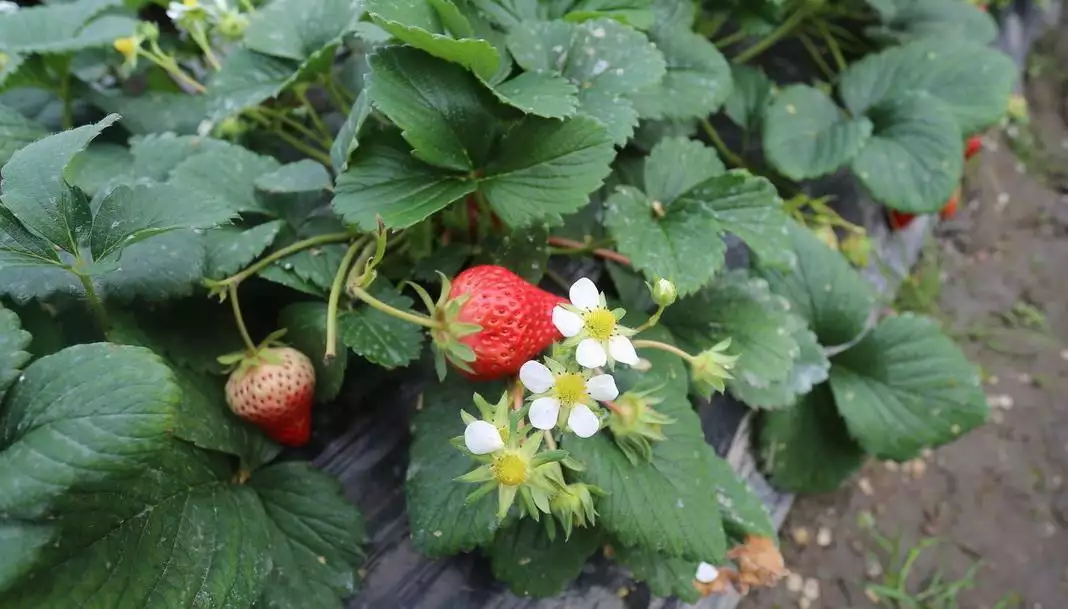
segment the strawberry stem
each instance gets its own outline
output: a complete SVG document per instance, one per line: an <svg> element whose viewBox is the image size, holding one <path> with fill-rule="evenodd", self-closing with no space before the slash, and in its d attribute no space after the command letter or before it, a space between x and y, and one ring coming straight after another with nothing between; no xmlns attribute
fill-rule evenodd
<svg viewBox="0 0 1068 609"><path fill-rule="evenodd" d="M390 305L379 300L374 297L361 287L355 286L350 286L350 293L355 297L364 302L371 307L397 318L418 325L432 329L441 329L442 324L436 320L424 315L400 310L395 308Z"/></svg>
<svg viewBox="0 0 1068 609"><path fill-rule="evenodd" d="M661 350L675 355L689 362L693 361L694 357L685 351L674 346L657 341L640 339L638 340L633 340L632 344L635 349L642 348L648 348Z"/></svg>
<svg viewBox="0 0 1068 609"><path fill-rule="evenodd" d="M328 302L325 352L323 357L324 363L330 362L336 355L337 331L337 313L341 292L350 268L357 253L362 247L365 251L365 256L360 256L364 261L370 253L369 248L373 247L373 243L368 243L367 239L361 238L352 243L346 252L334 277L329 295Z"/></svg>
<svg viewBox="0 0 1068 609"><path fill-rule="evenodd" d="M240 272L213 284L217 286L228 286L235 285L261 271L273 263L306 249L320 245L346 241L353 237L352 233L342 232L319 235L296 242L275 252L261 259Z"/></svg>
<svg viewBox="0 0 1068 609"><path fill-rule="evenodd" d="M566 248L580 252L589 251L596 256L622 264L627 266L631 266L631 262L628 257L615 251L602 248L595 248L590 251L587 245L577 241L560 237L550 237L547 242L553 246Z"/></svg>
<svg viewBox="0 0 1068 609"><path fill-rule="evenodd" d="M238 295L238 288L237 284L231 284L228 289L232 308L236 324L243 341L247 347L249 355L255 354L258 349L252 340L245 324L241 310Z"/></svg>

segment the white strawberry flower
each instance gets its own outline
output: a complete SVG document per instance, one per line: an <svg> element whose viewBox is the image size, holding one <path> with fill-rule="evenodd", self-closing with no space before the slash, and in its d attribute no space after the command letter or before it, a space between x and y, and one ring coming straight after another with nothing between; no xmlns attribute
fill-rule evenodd
<svg viewBox="0 0 1068 609"><path fill-rule="evenodd" d="M719 573L718 569L714 566L706 562L701 562L696 570L695 579L699 582L705 584L709 584L714 582L718 579Z"/></svg>
<svg viewBox="0 0 1068 609"><path fill-rule="evenodd" d="M590 437L600 429L600 418L590 407L594 401L607 401L615 399L619 394L614 378L609 374L590 375L576 372L570 372L553 360L547 358L548 366L536 361L528 361L520 368L519 377L524 386L536 396L531 404L528 415L531 423L536 429L551 430L557 425L562 411L567 413L567 428L582 438Z"/></svg>
<svg viewBox="0 0 1068 609"><path fill-rule="evenodd" d="M166 12L167 16L178 26L187 29L196 23L209 21L214 15L213 7L206 7L201 4L199 0L183 0L169 2Z"/></svg>
<svg viewBox="0 0 1068 609"><path fill-rule="evenodd" d="M634 365L638 363L638 357L629 337L634 331L618 324L624 313L623 309L609 310L604 295L589 278L581 278L569 288L570 305L557 305L552 311L552 320L556 328L567 338L577 340L576 361L585 368L597 368L605 365L611 361Z"/></svg>
<svg viewBox="0 0 1068 609"><path fill-rule="evenodd" d="M474 420L466 426L464 434L464 442L467 448L472 454L479 455L491 454L504 447L504 441L498 428L490 422L482 420Z"/></svg>

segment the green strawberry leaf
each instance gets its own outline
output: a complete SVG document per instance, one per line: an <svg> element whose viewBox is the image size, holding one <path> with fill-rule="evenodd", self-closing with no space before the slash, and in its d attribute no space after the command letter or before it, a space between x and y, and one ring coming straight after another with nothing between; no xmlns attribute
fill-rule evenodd
<svg viewBox="0 0 1068 609"><path fill-rule="evenodd" d="M657 25L649 33L649 38L664 55L666 62L666 73L660 82L642 88L630 96L641 118L676 119L705 117L713 113L724 103L731 91L732 86L730 66L714 44L702 36L692 32L689 27L675 28Z"/></svg>
<svg viewBox="0 0 1068 609"><path fill-rule="evenodd" d="M290 461L273 465L254 473L249 484L257 493L269 522L273 569L265 581L262 594L255 606L267 609L287 609L300 606L342 608L341 599L353 595L358 589L357 566L365 560L361 545L367 541L361 513L347 501L337 480L305 462Z"/></svg>
<svg viewBox="0 0 1068 609"><path fill-rule="evenodd" d="M774 84L763 71L758 68L738 64L731 67L733 85L731 93L725 101L725 113L733 122L747 132L758 133L762 130L766 109L772 98Z"/></svg>
<svg viewBox="0 0 1068 609"><path fill-rule="evenodd" d="M867 327L868 320L874 306L874 298L869 285L838 251L831 249L810 230L790 220L787 245L796 255L797 264L792 268L766 265L760 259L755 266L755 273L767 280L772 291L789 300L793 311L805 319L822 344L828 346L844 345L857 338Z"/></svg>
<svg viewBox="0 0 1068 609"><path fill-rule="evenodd" d="M204 276L208 278L221 279L238 272L242 270L269 248L285 225L283 220L275 220L246 229L231 226L218 228L204 233L204 243L206 254Z"/></svg>
<svg viewBox="0 0 1068 609"><path fill-rule="evenodd" d="M983 423L988 413L988 408L977 370L951 341L940 332L938 323L928 318L904 315L886 318L861 342L833 358L831 385L838 408L851 434L865 450L879 458L903 461L917 456L923 448L944 445Z"/></svg>
<svg viewBox="0 0 1068 609"><path fill-rule="evenodd" d="M607 199L606 225L615 240L618 251L629 257L633 266L651 280L661 277L674 281L680 295L693 293L709 282L722 267L726 246L718 236L718 228L712 211L700 201L681 199L663 207L665 211L663 217L656 217L653 212L655 201L635 188L623 186Z"/></svg>
<svg viewBox="0 0 1068 609"><path fill-rule="evenodd" d="M77 0L66 3L41 6L23 7L18 10L0 13L0 38L5 53L66 53L92 47L110 45L116 38L132 35L135 21L112 14L92 21L108 8L122 5L121 0Z"/></svg>
<svg viewBox="0 0 1068 609"><path fill-rule="evenodd" d="M698 418L684 392L670 391L656 394L665 400L655 408L677 422L662 428L666 439L654 444L652 460L633 465L608 434L603 433L584 439L569 435L564 437L564 446L576 460L586 465L586 470L576 475L582 481L603 488L608 494L597 502L599 525L624 545L691 560L721 561L725 552L725 540L715 496L707 491L715 486L710 470L704 466L704 458L713 451L705 442ZM679 387L684 377L680 370L653 365L668 378L675 378ZM670 342L670 334L663 331L662 339ZM659 379L649 378L648 383L654 383Z"/></svg>
<svg viewBox="0 0 1068 609"><path fill-rule="evenodd" d="M330 150L331 164L335 174L341 175L348 167L352 153L356 151L363 135L364 126L372 110L371 99L365 89L358 96L336 136Z"/></svg>
<svg viewBox="0 0 1068 609"><path fill-rule="evenodd" d="M194 135L208 113L210 99L206 96L191 96L185 93L146 90L137 95L125 93L107 92L91 89L84 94L87 99L105 112L116 113L123 117L122 126L131 133L145 135L161 133L187 135Z"/></svg>
<svg viewBox="0 0 1068 609"><path fill-rule="evenodd" d="M723 167L713 151L696 142L680 138L663 139L646 160L644 179L648 195L632 187L621 187L607 200L605 224L616 241L618 250L630 258L633 266L652 280L662 276L674 282L681 295L691 294L710 282L723 265L726 246L720 237L727 232L735 233L757 252L775 256L783 256L779 237L785 229L786 218L773 186L763 178L757 178L742 170L723 173Z"/></svg>
<svg viewBox="0 0 1068 609"><path fill-rule="evenodd" d="M312 192L332 189L332 180L326 168L318 162L308 159L302 160L284 165L273 171L259 176L254 182L256 187L267 192L278 193L289 193Z"/></svg>
<svg viewBox="0 0 1068 609"><path fill-rule="evenodd" d="M228 158L234 158L240 161L234 169L241 169L241 181L245 180L244 164L248 164L264 173L276 169L280 164L263 161L258 157L254 157L242 148L224 141L205 137L187 136L179 136L170 133L154 134L133 137L130 141L130 152L134 159L129 171L129 180L141 180L163 182L168 180L172 172L184 162L202 154L210 154L211 162L217 164ZM195 171L190 171L190 183L179 186L193 187L199 178ZM198 161L192 167L211 165ZM203 170L206 176L212 176L209 170ZM209 181L219 181L218 177Z"/></svg>
<svg viewBox="0 0 1068 609"><path fill-rule="evenodd" d="M316 399L320 402L328 402L334 399L341 389L348 363L348 350L342 345L336 345L336 355L328 363L323 360L326 346L327 308L326 303L316 302L301 302L286 306L279 314L279 326L289 329L284 340L308 356L314 365L316 373Z"/></svg>
<svg viewBox="0 0 1068 609"><path fill-rule="evenodd" d="M813 387L828 380L831 364L816 336L804 323L798 323L797 328L792 335L799 348L786 378L761 387L755 387L740 379L736 379L728 384L732 395L752 408L769 410L792 407L800 396L809 393Z"/></svg>
<svg viewBox="0 0 1068 609"><path fill-rule="evenodd" d="M998 31L997 24L990 15L971 3L954 0L889 0L881 11L884 23L881 27L870 27L865 32L874 37L899 43L919 38L935 39L940 43L957 40L967 40L986 45L994 41Z"/></svg>
<svg viewBox="0 0 1068 609"><path fill-rule="evenodd" d="M306 60L324 48L339 42L343 35L351 31L360 14L359 5L348 0L321 0L311 3L301 0L277 0L252 13L244 37L245 48L264 54L299 61Z"/></svg>
<svg viewBox="0 0 1068 609"><path fill-rule="evenodd" d="M840 95L846 107L853 116L860 116L884 102L910 94L925 94L943 102L964 135L971 135L997 122L1003 115L1016 78L1015 64L1009 57L977 40L953 36L917 41L870 55L852 64L841 76L838 86ZM951 2L963 7L965 3Z"/></svg>
<svg viewBox="0 0 1068 609"><path fill-rule="evenodd" d="M93 282L98 292L104 299L127 303L138 297L153 302L190 295L200 285L205 261L205 250L203 237L192 230L175 230L122 249L119 258L110 262L106 271L93 276ZM71 294L81 293L80 284L72 274L70 276L78 287Z"/></svg>
<svg viewBox="0 0 1068 609"><path fill-rule="evenodd" d="M616 144L622 144L630 137L637 123L637 112L627 95L660 82L666 71L664 57L642 33L609 19L596 19L577 23L561 21L527 21L510 30L507 45L516 62L526 71L561 75L577 87L579 92L579 114L588 116L604 124Z"/></svg>
<svg viewBox="0 0 1068 609"><path fill-rule="evenodd" d="M236 115L246 108L252 108L276 96L295 83L309 80L328 71L333 61L339 43L332 43L313 53L302 62L276 57L241 48L230 53L212 79L203 100L208 118L217 120Z"/></svg>
<svg viewBox="0 0 1068 609"><path fill-rule="evenodd" d="M652 27L654 22L653 0L578 0L562 17L568 21L580 22L591 19L604 18L609 18L642 30Z"/></svg>
<svg viewBox="0 0 1068 609"><path fill-rule="evenodd" d="M5 207L30 231L57 245L77 249L77 231L84 228L89 219L89 209L83 198L71 195L71 190L60 178L73 157L106 128L118 120L118 115L110 115L97 123L87 125L40 139L15 152L2 169L3 185L2 201Z"/></svg>
<svg viewBox="0 0 1068 609"><path fill-rule="evenodd" d="M491 146L505 128L501 120L507 118L506 110L477 78L459 66L408 47L387 47L379 50L369 58L372 74L367 90L375 106L385 114L401 129L404 137L414 149L413 155L430 164L457 171L471 171L483 165L489 157Z"/></svg>
<svg viewBox="0 0 1068 609"><path fill-rule="evenodd" d="M465 427L459 415L460 408L472 409L473 394L477 391L488 399L496 399L505 388L501 383L472 385L457 375L449 375L444 383L426 388L424 405L411 424L413 437L405 488L413 544L420 553L429 557L445 556L487 545L494 539L499 523L496 515L497 505L495 496L485 496L469 505L465 499L476 487L453 480L474 469L477 464L450 444L450 438L464 434Z"/></svg>
<svg viewBox="0 0 1068 609"><path fill-rule="evenodd" d="M896 209L912 213L933 213L940 210L958 185L963 170L963 136L947 107L932 97L921 94L909 94L883 102L869 110L868 114L874 125L874 132L868 143L853 160L852 169L876 200Z"/></svg>
<svg viewBox="0 0 1068 609"><path fill-rule="evenodd" d="M487 549L494 577L508 585L513 594L523 597L550 597L561 593L565 587L579 575L588 557L596 551L600 544L601 536L596 529L576 528L567 541L559 531L552 541L547 537L543 525L529 518L525 518L498 532Z"/></svg>
<svg viewBox="0 0 1068 609"><path fill-rule="evenodd" d="M179 188L188 195L215 202L220 207L235 212L255 212L263 214L273 214L256 188L256 180L262 176L278 170L282 165L270 157L257 154L243 147L216 141L205 150L180 161L170 169L168 183ZM167 152L167 156L159 160L161 166L164 159L171 161L171 155L184 147L180 145Z"/></svg>
<svg viewBox="0 0 1068 609"><path fill-rule="evenodd" d="M630 570L635 580L645 582L655 597L665 598L674 596L687 603L697 603L702 597L694 586L695 575L700 561L669 557L641 548L614 545L615 561Z"/></svg>
<svg viewBox="0 0 1068 609"><path fill-rule="evenodd" d="M768 159L783 175L795 180L818 177L832 172L853 160L871 136L873 127L871 120L865 117L850 118L822 91L806 85L791 85L774 96L764 115L763 143Z"/></svg>
<svg viewBox="0 0 1068 609"><path fill-rule="evenodd" d="M74 346L34 362L8 396L0 422L0 479L3 538L13 539L0 569L0 605L16 608L59 607L78 597L111 606L188 606L208 596L239 606L250 606L283 577L270 571L283 560L275 528L325 559L335 559L330 571L353 570L362 530L354 507L344 504L336 487L313 484L309 472L292 465L266 469L252 485L231 484L230 459L219 453L202 450L175 438L172 431L183 407L183 394L170 369L147 349L100 343ZM304 557L306 579L314 572ZM352 590L335 588L334 599ZM330 530L330 542L322 542L323 530ZM328 555L327 544L339 549ZM324 519L331 528L315 525Z"/></svg>
<svg viewBox="0 0 1068 609"><path fill-rule="evenodd" d="M479 187L504 223L514 227L527 225L537 220L557 221L560 215L576 211L588 202L588 195L599 187L608 174L615 151L603 128L595 121L580 116L561 121L528 116L501 139L497 155L488 163Z"/></svg>
<svg viewBox="0 0 1068 609"><path fill-rule="evenodd" d="M349 223L370 230L377 226L378 216L389 228L403 228L416 224L475 190L477 183L458 174L425 165L409 153L407 144L393 133L385 133L364 142L353 157L346 172L338 177L332 207Z"/></svg>
<svg viewBox="0 0 1068 609"><path fill-rule="evenodd" d="M42 125L25 117L20 113L12 108L0 104L0 166L6 163L17 150L37 140L49 135L49 131Z"/></svg>
<svg viewBox="0 0 1068 609"><path fill-rule="evenodd" d="M792 334L804 323L789 311L790 305L786 300L770 292L766 281L750 277L745 271L735 270L723 274L713 283L697 294L679 301L665 312L663 321L688 352L695 353L705 350L726 339L731 338L730 353L739 356L732 373L737 380L759 388L784 380L790 375L793 363L799 352L799 347Z"/></svg>
<svg viewBox="0 0 1068 609"><path fill-rule="evenodd" d="M497 72L501 61L500 54L490 41L475 37L471 24L450 0L369 0L368 10L373 22L399 40L443 60L461 65L486 80L491 80Z"/></svg>
<svg viewBox="0 0 1068 609"><path fill-rule="evenodd" d="M835 408L835 403L828 386L824 384L818 386L791 408L765 413L759 434L760 452L764 467L775 486L786 491L812 493L829 492L836 489L861 466L865 458L864 452L850 436L845 424Z"/></svg>
<svg viewBox="0 0 1068 609"><path fill-rule="evenodd" d="M26 351L30 344L31 338L30 334L21 328L19 318L14 312L0 306L0 400L2 400L5 392L18 376L20 368L30 360L30 354Z"/></svg>
<svg viewBox="0 0 1068 609"><path fill-rule="evenodd" d="M505 267L514 272L527 281L536 285L544 276L550 256L548 241L549 232L545 226L533 226L528 228L502 233L493 233L481 242L481 253L475 256L474 263L493 264ZM438 257L436 252L434 258Z"/></svg>
<svg viewBox="0 0 1068 609"><path fill-rule="evenodd" d="M560 75L542 72L525 72L496 86L491 89L499 100L526 113L547 118L567 118L574 114L578 106L577 87Z"/></svg>
<svg viewBox="0 0 1068 609"><path fill-rule="evenodd" d="M716 484L716 493L724 528L730 539L741 542L750 534L775 539L778 533L764 503L744 481L740 479L729 463L711 453L707 460L713 473ZM692 580L696 568L694 564L694 570L689 575Z"/></svg>
<svg viewBox="0 0 1068 609"><path fill-rule="evenodd" d="M92 143L84 150L73 157L64 172L64 177L68 184L82 191L92 198L116 185L130 182L130 167L133 162L133 157L129 149L125 146L107 143Z"/></svg>
<svg viewBox="0 0 1068 609"><path fill-rule="evenodd" d="M363 305L339 315L337 321L342 342L356 353L373 363L388 368L403 367L418 358L422 350L423 334L421 327L389 315L367 305ZM403 295L381 278L375 284L369 292L376 298L400 310L410 311L414 303L411 299Z"/></svg>
<svg viewBox="0 0 1068 609"><path fill-rule="evenodd" d="M121 250L155 235L176 230L210 228L227 222L237 214L216 199L198 196L168 184L157 184L150 186L119 186L105 196L95 211L90 236L90 250L96 262L109 259Z"/></svg>

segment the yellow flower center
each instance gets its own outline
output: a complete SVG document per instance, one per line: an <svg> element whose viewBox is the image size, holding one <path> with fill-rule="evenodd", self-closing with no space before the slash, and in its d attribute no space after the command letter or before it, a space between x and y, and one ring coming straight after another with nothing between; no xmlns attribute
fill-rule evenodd
<svg viewBox="0 0 1068 609"><path fill-rule="evenodd" d="M591 337L600 341L608 340L613 334L615 330L617 322L615 317L610 310L599 308L586 313L584 317L584 324L587 331Z"/></svg>
<svg viewBox="0 0 1068 609"><path fill-rule="evenodd" d="M114 40L113 45L116 50L126 57L129 58L135 55L138 47L136 41L131 37L125 37Z"/></svg>
<svg viewBox="0 0 1068 609"><path fill-rule="evenodd" d="M191 9L199 7L199 0L183 0L182 3L184 6Z"/></svg>
<svg viewBox="0 0 1068 609"><path fill-rule="evenodd" d="M563 406L569 407L574 405L583 401L587 394L585 380L580 374L574 373L567 373L556 378L555 385L556 397Z"/></svg>
<svg viewBox="0 0 1068 609"><path fill-rule="evenodd" d="M507 452L495 458L492 468L495 479L501 484L508 486L516 486L521 484L527 479L528 473L528 463L522 456L513 452Z"/></svg>

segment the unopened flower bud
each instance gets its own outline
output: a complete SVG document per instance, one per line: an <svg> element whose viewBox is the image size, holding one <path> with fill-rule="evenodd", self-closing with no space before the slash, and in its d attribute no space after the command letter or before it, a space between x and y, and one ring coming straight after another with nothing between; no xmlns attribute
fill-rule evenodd
<svg viewBox="0 0 1068 609"><path fill-rule="evenodd" d="M504 442L496 426L489 422L480 420L476 420L468 424L464 433L464 441L467 448L472 454L481 455L492 453L504 447Z"/></svg>
<svg viewBox="0 0 1068 609"><path fill-rule="evenodd" d="M216 26L216 31L221 35L232 40L238 40L242 37L248 25L248 19L242 14L238 12L229 10L222 13Z"/></svg>
<svg viewBox="0 0 1068 609"><path fill-rule="evenodd" d="M159 28L155 23L147 21L143 21L138 23L136 31L136 36L140 37L148 41L156 41L159 37Z"/></svg>
<svg viewBox="0 0 1068 609"><path fill-rule="evenodd" d="M600 488L582 483L573 483L561 488L553 497L550 503L552 513L564 528L565 538L569 538L572 531L575 526L584 528L595 525L597 513L594 507L592 494L603 495L604 493Z"/></svg>
<svg viewBox="0 0 1068 609"><path fill-rule="evenodd" d="M671 281L661 278L656 280L652 286L651 291L653 301L660 307L665 307L669 306L675 302L678 296L676 287Z"/></svg>
<svg viewBox="0 0 1068 609"><path fill-rule="evenodd" d="M664 426L672 424L675 420L655 410L654 406L663 400L651 396L648 392L642 393L627 392L615 402L616 406L609 420L609 427L617 445L631 463L636 465L641 462L651 460L653 443L665 440L662 430Z"/></svg>

